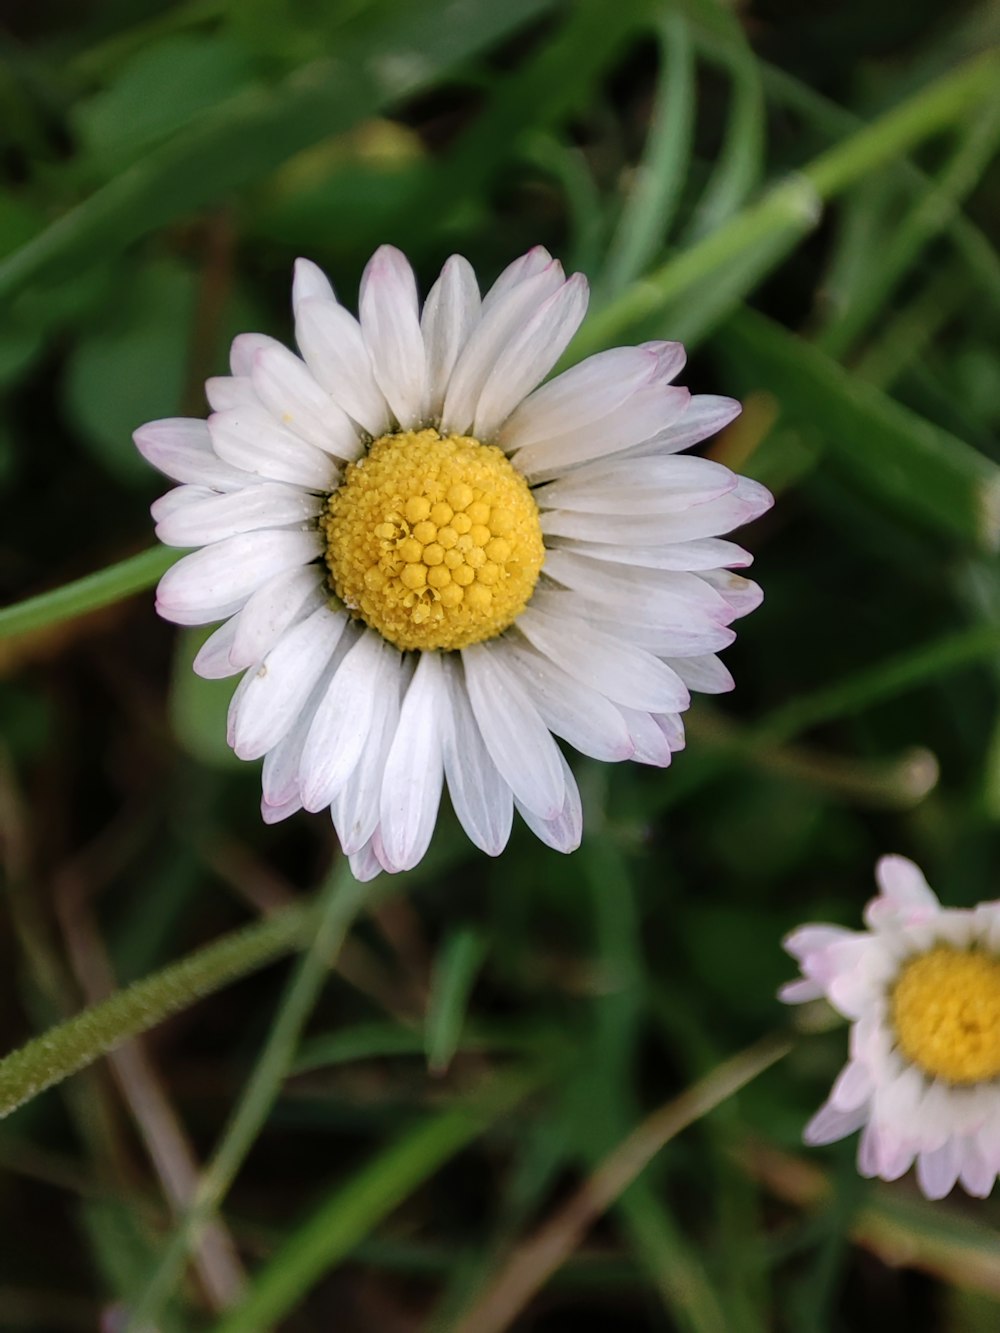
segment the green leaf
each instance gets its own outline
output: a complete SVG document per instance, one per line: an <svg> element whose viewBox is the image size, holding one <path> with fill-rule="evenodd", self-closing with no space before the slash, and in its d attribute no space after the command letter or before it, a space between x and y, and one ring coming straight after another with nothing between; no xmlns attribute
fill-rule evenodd
<svg viewBox="0 0 1000 1333"><path fill-rule="evenodd" d="M138 238L221 199L268 173L297 151L352 126L391 103L433 84L456 63L466 60L549 8L550 0L513 0L483 8L457 0L437 0L425 4L381 7L374 23L363 14L343 29L334 58L316 60L296 70L273 89L251 89L231 99L137 161L0 263L0 296L6 298L32 281L66 274L95 255L123 247Z"/></svg>
<svg viewBox="0 0 1000 1333"><path fill-rule="evenodd" d="M73 120L88 157L87 168L101 175L112 175L144 152L245 88L253 78L253 67L246 51L224 34L209 35L174 34L138 51L120 68L112 84L76 105Z"/></svg>
<svg viewBox="0 0 1000 1333"><path fill-rule="evenodd" d="M150 482L150 467L133 446L132 431L143 422L179 414L188 366L188 351L196 300L196 281L193 271L177 263L161 263L141 268L131 279L107 319L82 337L68 357L64 387L67 411L99 462L125 483Z"/></svg>

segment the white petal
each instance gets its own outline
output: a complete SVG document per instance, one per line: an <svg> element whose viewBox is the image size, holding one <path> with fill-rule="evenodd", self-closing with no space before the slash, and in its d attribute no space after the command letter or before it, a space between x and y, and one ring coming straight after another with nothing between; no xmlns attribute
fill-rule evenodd
<svg viewBox="0 0 1000 1333"><path fill-rule="evenodd" d="M263 822L267 825L272 825L282 821L299 812L302 808L301 802L296 797L281 805L272 805L262 798L261 805L261 814Z"/></svg>
<svg viewBox="0 0 1000 1333"><path fill-rule="evenodd" d="M885 919L887 908L908 913L936 914L940 907L939 900L929 885L921 869L912 861L902 856L893 854L884 856L878 862L876 868L876 878L884 903L884 907L877 899L870 904L866 918L870 925Z"/></svg>
<svg viewBox="0 0 1000 1333"><path fill-rule="evenodd" d="M835 1081L830 1097L831 1104L841 1111L850 1111L869 1101L874 1089L871 1073L863 1062L851 1060L843 1068Z"/></svg>
<svg viewBox="0 0 1000 1333"><path fill-rule="evenodd" d="M735 488L720 498L693 506L683 512L656 516L600 515L556 510L541 514L541 528L546 535L576 538L584 541L644 545L662 545L722 535L760 516L773 505L773 498L765 488L747 478L739 477Z"/></svg>
<svg viewBox="0 0 1000 1333"><path fill-rule="evenodd" d="M357 430L349 418L316 381L303 361L277 341L257 351L252 362L251 380L258 399L277 421L314 446L342 460L354 461L364 450Z"/></svg>
<svg viewBox="0 0 1000 1333"><path fill-rule="evenodd" d="M483 312L490 310L516 287L552 266L553 262L551 254L541 245L534 247L505 268L483 298Z"/></svg>
<svg viewBox="0 0 1000 1333"><path fill-rule="evenodd" d="M518 801L517 806L519 812L532 831L543 843L557 851L568 854L577 849L582 839L583 819L582 805L577 783L564 757L560 753L565 787L565 794L562 809L554 819L546 820L539 817L529 808Z"/></svg>
<svg viewBox="0 0 1000 1333"><path fill-rule="evenodd" d="M250 673L250 682L240 702L233 724L233 748L242 759L258 758L281 740L291 727L329 663L347 623L347 614L323 607L285 633L257 670Z"/></svg>
<svg viewBox="0 0 1000 1333"><path fill-rule="evenodd" d="M809 1146L821 1146L838 1140L852 1133L864 1124L868 1114L868 1108L864 1105L854 1108L850 1111L840 1111L827 1102L810 1121L803 1132L803 1139Z"/></svg>
<svg viewBox="0 0 1000 1333"><path fill-rule="evenodd" d="M337 484L339 475L334 459L278 424L263 407L246 407L215 413L209 418L208 426L216 452L227 462L266 479L285 482L322 491L332 491Z"/></svg>
<svg viewBox="0 0 1000 1333"><path fill-rule="evenodd" d="M378 248L366 266L361 280L359 307L361 329L369 354L375 379L400 425L406 429L422 424L427 414L427 382L424 344L420 328L416 281L411 267L403 254L395 247L384 245Z"/></svg>
<svg viewBox="0 0 1000 1333"><path fill-rule="evenodd" d="M718 657L713 654L670 659L667 664L675 670L690 690L710 694L717 694L731 691L736 686L732 675Z"/></svg>
<svg viewBox="0 0 1000 1333"><path fill-rule="evenodd" d="M239 620L239 614L229 619L206 639L193 660L192 667L196 673L206 679L221 679L238 673L241 668L232 664L230 660L230 653Z"/></svg>
<svg viewBox="0 0 1000 1333"><path fill-rule="evenodd" d="M824 993L822 986L815 982L804 978L801 978L781 985L776 995L782 1002L791 1004L806 1003L822 997Z"/></svg>
<svg viewBox="0 0 1000 1333"><path fill-rule="evenodd" d="M728 570L711 570L699 572L697 576L715 590L726 602L737 618L741 618L757 609L763 601L763 591L758 584Z"/></svg>
<svg viewBox="0 0 1000 1333"><path fill-rule="evenodd" d="M296 313L300 304L305 300L315 298L329 301L335 304L336 298L334 290L329 280L320 268L313 262L304 258L298 258L295 262L293 269L292 299L293 309Z"/></svg>
<svg viewBox="0 0 1000 1333"><path fill-rule="evenodd" d="M342 410L374 437L384 434L390 425L389 408L375 380L369 355L357 320L341 307L325 299L310 298L300 301L296 311L296 340L309 369L321 386L329 392Z"/></svg>
<svg viewBox="0 0 1000 1333"><path fill-rule="evenodd" d="M648 712L619 705L619 711L627 728L633 748L633 758L635 762L658 767L667 767L672 759L672 749L668 738L657 724L656 718Z"/></svg>
<svg viewBox="0 0 1000 1333"><path fill-rule="evenodd" d="M380 803L379 837L388 862L397 870L411 869L422 858L430 842L438 810L443 783L442 735L448 698L440 655L428 651L422 654L402 704L399 721L386 763Z"/></svg>
<svg viewBox="0 0 1000 1333"><path fill-rule="evenodd" d="M596 420L604 420L621 410L633 393L645 385L667 381L661 370L675 361L683 365L683 349L676 343L616 348L597 353L559 375L526 398L503 425L497 441L505 450L512 451L588 427Z"/></svg>
<svg viewBox="0 0 1000 1333"><path fill-rule="evenodd" d="M217 496L222 493L205 486L181 485L167 492L152 503L149 510L155 522L159 523L189 506Z"/></svg>
<svg viewBox="0 0 1000 1333"><path fill-rule="evenodd" d="M359 852L376 831L379 819L379 805L386 761L396 732L403 689L409 678L409 667L406 659L390 659L391 673L376 711L371 731L358 764L350 779L335 796L331 804L331 815L344 851L347 855Z"/></svg>
<svg viewBox="0 0 1000 1333"><path fill-rule="evenodd" d="M712 395L693 395L683 414L671 424L630 450L626 457L633 458L651 455L661 455L677 453L716 434L738 416L742 410L741 404L733 399Z"/></svg>
<svg viewBox="0 0 1000 1333"><path fill-rule="evenodd" d="M669 628L651 628L597 615L588 615L587 620L598 630L614 638L650 652L655 656L672 660L681 657L700 656L717 652L731 645L736 639L735 631L724 625L706 624ZM551 603L546 593L536 593L531 604L539 609L547 609ZM567 603L574 595L568 593L561 600ZM577 603L569 614L578 613L580 608Z"/></svg>
<svg viewBox="0 0 1000 1333"><path fill-rule="evenodd" d="M952 1189L957 1181L962 1162L958 1139L952 1138L941 1147L931 1152L921 1152L917 1159L917 1179L921 1190L928 1199L937 1200L946 1196Z"/></svg>
<svg viewBox="0 0 1000 1333"><path fill-rule="evenodd" d="M660 713L651 715L652 719L668 742L672 752L682 751L686 745L686 738L683 719L680 713Z"/></svg>
<svg viewBox="0 0 1000 1333"><path fill-rule="evenodd" d="M576 273L560 289L550 296L508 342L497 359L481 390L474 419L473 434L481 440L493 441L503 423L523 400L551 370L577 331L586 312L590 292L585 277Z"/></svg>
<svg viewBox="0 0 1000 1333"><path fill-rule="evenodd" d="M254 357L259 350L271 344L274 340L267 335L256 333L244 333L237 336L232 342L230 354L230 366L233 377L244 380L250 377Z"/></svg>
<svg viewBox="0 0 1000 1333"><path fill-rule="evenodd" d="M640 568L608 564L558 548L546 553L545 575L570 589L605 618L619 617L625 621L649 627L672 628L708 623L728 625L735 615L721 595L696 575L680 572L651 571Z"/></svg>
<svg viewBox="0 0 1000 1333"><path fill-rule="evenodd" d="M973 1141L969 1139L964 1147L960 1177L963 1187L969 1194L979 1198L987 1198L991 1192L997 1177L997 1167L986 1158Z"/></svg>
<svg viewBox="0 0 1000 1333"><path fill-rule="evenodd" d="M444 765L451 802L460 823L475 846L492 856L500 855L508 841L513 821L513 802L510 788L500 775L489 755L474 717L467 693L460 661L450 653L444 659L449 691L448 723L444 735Z"/></svg>
<svg viewBox="0 0 1000 1333"><path fill-rule="evenodd" d="M315 812L328 805L353 772L367 743L384 687L391 677L389 658L396 656L396 650L372 630L361 634L336 670L318 707L304 745L300 763L300 791L305 809Z"/></svg>
<svg viewBox="0 0 1000 1333"><path fill-rule="evenodd" d="M531 604L518 620L518 627L540 652L549 657L569 674L613 701L640 710L654 712L672 712L686 709L690 702L689 692L677 674L651 654L592 629L585 621L569 617L558 617L537 610Z"/></svg>
<svg viewBox="0 0 1000 1333"><path fill-rule="evenodd" d="M786 935L782 941L782 946L792 957L801 962L811 954L824 951L832 944L857 937L858 933L839 926L812 923L797 928Z"/></svg>
<svg viewBox="0 0 1000 1333"><path fill-rule="evenodd" d="M283 737L264 754L261 778L263 799L269 806L282 807L294 799L299 810L303 807L299 788L299 767L303 746L317 708L325 692L327 675L333 673L342 655L346 633L341 636L328 665Z"/></svg>
<svg viewBox="0 0 1000 1333"><path fill-rule="evenodd" d="M207 423L201 420L182 418L172 418L147 423L134 432L133 439L141 455L156 468L174 480L223 491L235 490L258 481L252 475L224 461L215 453Z"/></svg>
<svg viewBox="0 0 1000 1333"><path fill-rule="evenodd" d="M442 414L442 430L448 433L464 434L472 425L482 389L504 349L540 305L564 284L561 266L553 260L541 271L517 283L494 302L484 301L481 318L458 357L448 384Z"/></svg>
<svg viewBox="0 0 1000 1333"><path fill-rule="evenodd" d="M565 801L565 782L561 754L525 689L500 655L484 643L461 650L470 702L481 734L492 759L518 801L544 820L558 819Z"/></svg>
<svg viewBox="0 0 1000 1333"><path fill-rule="evenodd" d="M635 748L621 713L604 695L573 678L549 658L526 643L522 644L513 640L498 643L497 648L522 682L547 727L583 754L607 762L617 762L631 758Z"/></svg>
<svg viewBox="0 0 1000 1333"><path fill-rule="evenodd" d="M680 415L687 407L691 397L687 389L654 382L637 389L617 411L603 418L595 419L517 450L511 457L515 465L533 485L557 476L566 469L619 453L642 441Z"/></svg>
<svg viewBox="0 0 1000 1333"><path fill-rule="evenodd" d="M446 262L439 277L428 294L421 317L421 329L425 345L428 387L428 411L432 420L440 416L450 375L460 352L467 342L480 316L481 299L473 267L461 256L453 255Z"/></svg>
<svg viewBox="0 0 1000 1333"><path fill-rule="evenodd" d="M285 630L300 619L316 610L325 600L325 584L322 568L315 563L282 571L266 581L249 597L240 614L230 659L238 670L259 663Z"/></svg>
<svg viewBox="0 0 1000 1333"><path fill-rule="evenodd" d="M363 883L370 881L382 873L384 868L377 855L374 846L374 838L348 857L352 874L357 881Z"/></svg>
<svg viewBox="0 0 1000 1333"><path fill-rule="evenodd" d="M177 613L197 613L215 606L243 601L266 580L283 570L308 563L320 553L321 542L316 532L263 531L235 536L206 547L180 559L161 579L157 591L157 610L167 619L175 619Z"/></svg>
<svg viewBox="0 0 1000 1333"><path fill-rule="evenodd" d="M209 378L205 383L206 398L213 412L259 404L259 400L250 378L242 376L219 376Z"/></svg>
<svg viewBox="0 0 1000 1333"><path fill-rule="evenodd" d="M753 557L737 545L721 539L706 538L700 540L684 541L662 546L638 546L581 542L569 539L557 539L556 549L562 547L580 555L586 555L609 562L666 570L699 572L705 570L730 567L744 567L753 563Z"/></svg>
<svg viewBox="0 0 1000 1333"><path fill-rule="evenodd" d="M156 535L164 544L182 547L190 547L213 543L241 533L303 523L319 514L323 501L313 493L279 483L264 483L226 494L216 494L186 506L160 520L156 527Z"/></svg>
<svg viewBox="0 0 1000 1333"><path fill-rule="evenodd" d="M705 459L668 457L629 462L616 460L588 465L536 489L532 494L540 507L566 509L595 513L638 514L672 513L719 497L735 489L737 478L729 469Z"/></svg>

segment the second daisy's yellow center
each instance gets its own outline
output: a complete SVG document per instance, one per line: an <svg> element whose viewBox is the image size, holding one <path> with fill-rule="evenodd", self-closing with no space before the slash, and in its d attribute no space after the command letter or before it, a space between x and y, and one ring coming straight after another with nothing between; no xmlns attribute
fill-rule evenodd
<svg viewBox="0 0 1000 1333"><path fill-rule="evenodd" d="M942 945L906 963L893 990L891 1000L892 1020L902 1053L928 1076L938 1077L955 1084L973 1084L1000 1077L1000 960L985 953L965 951Z"/></svg>
<svg viewBox="0 0 1000 1333"><path fill-rule="evenodd" d="M453 650L493 637L508 627L526 605L534 589L545 554L537 507L526 483L500 449L465 436L442 436L432 428L383 436L374 442L366 455L348 468L342 485L330 497L321 522L332 586L345 605L397 647L406 650Z"/></svg>

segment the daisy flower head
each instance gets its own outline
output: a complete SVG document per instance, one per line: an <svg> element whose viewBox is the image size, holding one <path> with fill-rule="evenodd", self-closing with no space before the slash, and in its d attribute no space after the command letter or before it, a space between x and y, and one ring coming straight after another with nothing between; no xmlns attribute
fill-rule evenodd
<svg viewBox="0 0 1000 1333"><path fill-rule="evenodd" d="M692 691L731 689L731 676L715 655L735 638L730 624L759 604L759 588L731 570L750 564L749 554L720 537L770 507L769 492L713 461L678 455L737 416L738 403L673 385L685 357L677 343L657 342L600 352L542 385L584 318L588 286L538 247L510 265L483 297L468 261L451 257L420 307L414 274L400 251L383 245L363 271L358 319L340 304L326 276L309 260L296 262L292 295L298 356L270 337L247 333L233 341L230 376L208 380L209 419L150 422L134 435L145 458L180 484L153 505L158 537L170 546L202 548L178 561L159 584L157 606L163 617L186 626L223 620L196 657L195 670L210 678L243 673L229 708L229 741L240 758L263 758L263 818L327 809L358 877L413 867L428 847L445 781L457 816L474 844L495 856L507 843L515 807L540 839L565 852L579 845L582 821L579 792L554 735L589 756L664 766L683 744L682 716Z"/></svg>
<svg viewBox="0 0 1000 1333"><path fill-rule="evenodd" d="M866 931L856 932L828 925L807 925L791 933L783 944L799 964L803 977L784 986L780 998L791 1004L825 997L850 1023L850 1056L823 1107L805 1129L805 1141L813 1146L833 1142L861 1128L857 1165L864 1176L895 1180L915 1162L918 1185L929 1199L943 1198L959 1182L972 1196L987 1197L1000 1171L1000 901L983 903L972 909L943 909L918 867L902 856L883 856L875 869L879 892L865 910Z"/></svg>

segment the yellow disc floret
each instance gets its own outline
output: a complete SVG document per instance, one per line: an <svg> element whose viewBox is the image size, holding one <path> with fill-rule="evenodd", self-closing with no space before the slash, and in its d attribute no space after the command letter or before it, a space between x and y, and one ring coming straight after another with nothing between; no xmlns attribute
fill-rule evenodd
<svg viewBox="0 0 1000 1333"><path fill-rule="evenodd" d="M965 1086L1000 1077L1000 960L987 953L940 946L905 963L891 996L892 1022L903 1054L927 1075Z"/></svg>
<svg viewBox="0 0 1000 1333"><path fill-rule="evenodd" d="M367 454L348 468L342 485L330 497L320 523L326 542L326 560L333 589L347 607L401 650L453 650L497 636L515 620L532 595L545 555L537 507L528 486L500 449L465 436L442 436L433 428L384 435L373 443Z"/></svg>

